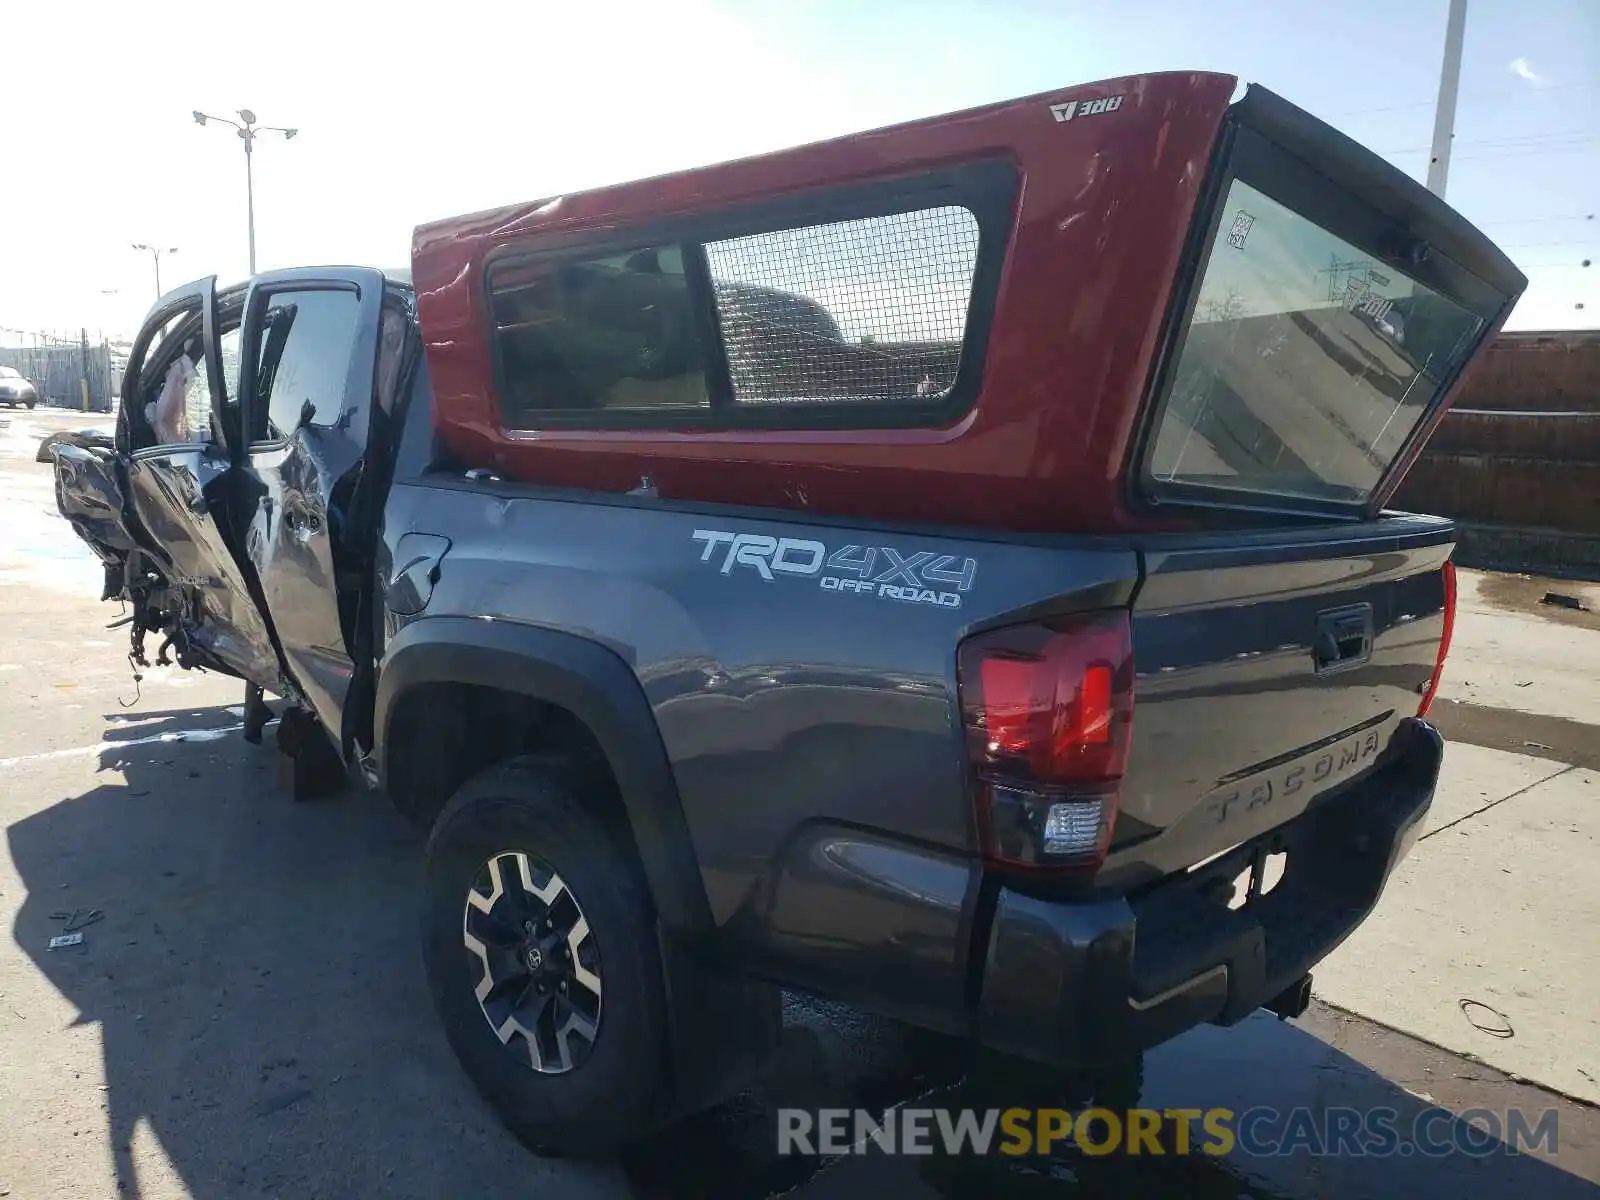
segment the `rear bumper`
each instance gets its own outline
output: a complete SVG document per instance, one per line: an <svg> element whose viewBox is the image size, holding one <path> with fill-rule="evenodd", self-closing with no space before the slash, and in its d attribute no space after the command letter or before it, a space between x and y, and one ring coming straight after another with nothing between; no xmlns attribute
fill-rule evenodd
<svg viewBox="0 0 1600 1200"><path fill-rule="evenodd" d="M1300 817L1230 852L1202 869L1171 878L1135 896L1091 903L1044 900L1002 887L990 927L978 1016L978 1039L990 1047L1028 1059L1071 1065L1114 1062L1204 1022L1234 1024L1293 984L1346 938L1373 908L1390 873L1416 841L1433 796L1442 757L1442 739L1431 726L1416 720L1402 729L1403 752L1378 772ZM1233 911L1216 895L1259 855L1280 849L1288 853L1287 868L1276 888Z"/></svg>

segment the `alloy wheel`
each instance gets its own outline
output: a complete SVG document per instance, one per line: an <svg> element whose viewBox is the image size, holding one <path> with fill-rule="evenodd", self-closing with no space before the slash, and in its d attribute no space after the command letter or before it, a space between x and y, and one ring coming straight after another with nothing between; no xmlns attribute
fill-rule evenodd
<svg viewBox="0 0 1600 1200"><path fill-rule="evenodd" d="M559 875L538 859L521 851L496 852L480 869L464 900L463 940L480 976L474 990L481 1010L501 1044L519 1060L541 1074L561 1074L582 1065L594 1048L601 1016L602 988L599 952L580 905Z"/></svg>

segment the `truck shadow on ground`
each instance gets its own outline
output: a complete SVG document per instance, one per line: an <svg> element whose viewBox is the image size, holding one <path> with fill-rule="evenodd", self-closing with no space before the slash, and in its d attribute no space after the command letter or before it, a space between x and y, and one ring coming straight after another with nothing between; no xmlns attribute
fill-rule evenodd
<svg viewBox="0 0 1600 1200"><path fill-rule="evenodd" d="M796 1200L936 1200L1077 1200L1086 1196L1196 1200L1308 1200L1326 1197L1409 1200L1421 1195L1485 1198L1593 1197L1600 1122L1591 1111L1568 1104L1558 1113L1558 1143L1577 1175L1546 1157L1510 1153L1487 1127L1505 1128L1507 1106L1521 1105L1531 1128L1554 1099L1532 1088L1503 1083L1472 1102L1494 1107L1473 1125L1298 1027L1260 1012L1233 1029L1202 1027L1097 1080L978 1055L891 1027L863 1037L848 1031L871 1018L832 1017L825 1004L809 1003L785 1016L787 1068L733 1105L689 1119L631 1155L630 1172L641 1200L710 1200L725 1196L789 1196ZM1175 1125L1167 1122L1158 1135L1162 1153L1084 1152L1069 1141L1012 1157L992 1152L891 1157L875 1152L800 1163L777 1155L778 1108L863 1107L881 1121L885 1107L898 1103L914 1108L987 1111L1060 1107L1080 1114L1090 1107L1192 1110L1189 1154L1179 1154ZM1339 1110L1366 1118L1383 1109L1397 1136L1388 1154L1339 1154L1327 1131ZM1207 1154L1200 1112L1227 1109L1239 1142L1222 1155ZM1426 1083L1439 1052L1419 1046L1382 1063L1382 1069ZM1097 1122L1092 1136L1104 1144L1108 1126ZM703 1163L718 1163L709 1183ZM1393 1043L1407 1039L1378 1030ZM1484 1081L1501 1082L1482 1067Z"/></svg>
<svg viewBox="0 0 1600 1200"><path fill-rule="evenodd" d="M16 823L7 830L10 854L27 889L12 935L56 988L78 1007L77 1021L101 1026L110 1152L122 1196L172 1192L171 1184L140 1179L128 1152L137 1124L146 1124L189 1193L202 1200L232 1196L359 1197L521 1196L556 1185L568 1196L615 1196L622 1188L616 1172L535 1159L504 1132L460 1072L433 1017L415 938L422 837L379 797L352 790L330 801L296 805L279 786L272 728L261 746L244 744L230 709L141 713L107 733L99 764L107 782ZM78 907L104 910L78 949L48 951L48 941L63 925L50 914Z"/></svg>
<svg viewBox="0 0 1600 1200"><path fill-rule="evenodd" d="M106 782L11 825L6 838L27 892L12 933L18 945L78 1011L76 1022L101 1026L110 1159L123 1197L171 1192L166 1165L129 1149L143 1123L190 1196L442 1197L611 1196L763 1198L775 1194L937 1196L1236 1196L1591 1195L1593 1187L1536 1156L1365 1158L1088 1156L1062 1150L1046 1159L856 1158L834 1162L777 1155L777 1109L784 1106L885 1108L900 1103L988 1107L1081 1102L1082 1082L968 1060L958 1046L822 1003L790 1001L781 1061L771 1076L739 1100L681 1122L627 1156L623 1170L536 1158L506 1133L460 1072L433 1017L414 935L423 839L378 797L354 791L332 801L296 805L278 788L275 750L244 744L228 708L119 715L99 759ZM1254 1018L1236 1031L1202 1029L1150 1055L1143 1066L1143 1103L1166 1107L1393 1107L1401 1130L1427 1103L1295 1026ZM53 912L102 909L80 948L46 950L62 923ZM1432 1131L1448 1142L1459 1120Z"/></svg>

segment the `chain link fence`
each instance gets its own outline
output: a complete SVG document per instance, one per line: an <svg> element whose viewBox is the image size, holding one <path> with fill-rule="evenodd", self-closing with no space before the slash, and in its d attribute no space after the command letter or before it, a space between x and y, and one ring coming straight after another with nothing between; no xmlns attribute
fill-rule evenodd
<svg viewBox="0 0 1600 1200"><path fill-rule="evenodd" d="M0 366L10 366L32 382L40 395L41 403L84 411L109 412L115 408L128 348L97 333L93 337L84 329L75 334L19 330L0 327Z"/></svg>

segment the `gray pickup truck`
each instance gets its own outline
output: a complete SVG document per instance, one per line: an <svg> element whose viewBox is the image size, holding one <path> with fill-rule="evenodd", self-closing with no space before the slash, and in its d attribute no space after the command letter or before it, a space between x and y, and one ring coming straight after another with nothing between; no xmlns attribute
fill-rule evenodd
<svg viewBox="0 0 1600 1200"><path fill-rule="evenodd" d="M1111 80L755 159L421 226L410 272L305 267L222 288L204 279L161 297L132 349L114 450L57 449L58 506L106 565L105 595L132 605L132 650L244 680L252 740L282 698L278 741L304 797L359 776L430 830L421 924L425 962L443 1025L465 1069L512 1126L541 1147L599 1154L738 1087L773 1048L781 987L810 991L1041 1064L1113 1064L1197 1024L1305 1009L1312 967L1360 923L1420 831L1444 751L1426 716L1445 658L1454 603L1450 523L1383 506L1526 281L1489 241L1411 179L1275 95L1202 72ZM155 408L181 354L195 366L173 442L158 440Z"/></svg>

